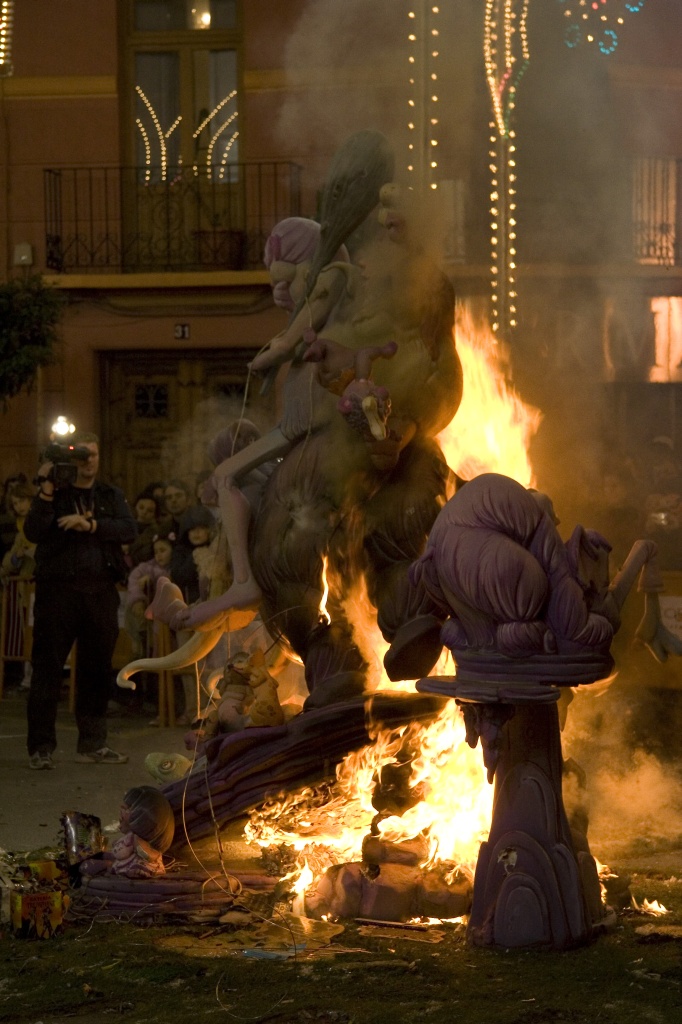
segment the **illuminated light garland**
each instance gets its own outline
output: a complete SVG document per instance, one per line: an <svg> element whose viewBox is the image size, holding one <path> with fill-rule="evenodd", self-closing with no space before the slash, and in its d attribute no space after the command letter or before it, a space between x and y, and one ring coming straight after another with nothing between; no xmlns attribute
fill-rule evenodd
<svg viewBox="0 0 682 1024"><path fill-rule="evenodd" d="M237 89L233 90L220 101L200 124L193 133L193 138L197 138L201 132L212 119L222 108L225 105L237 95Z"/></svg>
<svg viewBox="0 0 682 1024"><path fill-rule="evenodd" d="M165 182L167 174L167 155L166 138L154 109L151 103L140 86L136 86L135 90L143 102L149 113L156 131L160 146L161 162L161 180Z"/></svg>
<svg viewBox="0 0 682 1024"><path fill-rule="evenodd" d="M222 157L219 177L222 180L224 176L225 167L228 159L229 153L233 145L239 136L239 131L235 131L227 143Z"/></svg>
<svg viewBox="0 0 682 1024"><path fill-rule="evenodd" d="M142 136L145 153L145 165L146 169L145 176L145 183L149 183L151 176L151 146L148 134L140 118L136 118L136 124Z"/></svg>
<svg viewBox="0 0 682 1024"><path fill-rule="evenodd" d="M493 119L490 123L489 169L491 173L490 209L491 223L491 328L497 334L508 335L517 325L516 250L516 136L512 126L518 88L530 60L527 30L527 20L530 0L486 0L484 24L484 60L486 80L491 100Z"/></svg>
<svg viewBox="0 0 682 1024"><path fill-rule="evenodd" d="M12 75L13 69L11 58L11 53L13 16L14 0L0 0L0 77L8 77Z"/></svg>
<svg viewBox="0 0 682 1024"><path fill-rule="evenodd" d="M182 115L178 115L170 127L164 131L152 104L140 86L136 86L135 90L147 109L153 124L159 143L160 152L161 180L166 181L168 172L167 163L167 149L166 142L182 121ZM145 164L146 170L145 180L148 184L151 175L152 149L149 135L141 119L137 117L136 125L142 136L145 153ZM197 138L201 132L224 106L236 97L237 93L236 89L225 96L204 119L193 132L193 138ZM207 151L207 170L210 175L212 154L216 142L222 133L234 120L239 115L236 109L212 137ZM237 131L231 137L221 161L221 168L227 160L227 155L239 134ZM193 169L195 176L199 171L195 163ZM179 162L183 163L180 156Z"/></svg>
<svg viewBox="0 0 682 1024"><path fill-rule="evenodd" d="M564 34L564 42L570 48L576 48L582 43L596 43L600 52L605 55L613 53L618 45L618 31L613 25L622 26L624 22L624 14L637 14L645 7L646 0L556 0L565 7L564 15L568 22Z"/></svg>
<svg viewBox="0 0 682 1024"><path fill-rule="evenodd" d="M440 14L440 7L426 0L416 1L408 14L411 23L408 34L409 53L408 57L410 94L407 101L409 109L408 132L408 157L409 187L438 189L436 178L439 163L433 150L439 145L435 133L439 120L431 106L439 102L438 87L438 62L441 54L437 47L440 34L437 20Z"/></svg>
<svg viewBox="0 0 682 1024"><path fill-rule="evenodd" d="M207 173L210 174L212 163L212 155L214 147L219 137L238 115L238 111L234 111L220 127L212 137L208 147L206 159Z"/></svg>
<svg viewBox="0 0 682 1024"><path fill-rule="evenodd" d="M177 128L180 123L182 119L182 115L178 115L178 116L169 129L164 133L164 136L167 140L172 134L176 127Z"/></svg>

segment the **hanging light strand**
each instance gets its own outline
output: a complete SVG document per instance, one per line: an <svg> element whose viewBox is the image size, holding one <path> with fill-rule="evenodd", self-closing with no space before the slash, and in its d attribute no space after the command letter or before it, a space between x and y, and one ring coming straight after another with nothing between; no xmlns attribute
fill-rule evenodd
<svg viewBox="0 0 682 1024"><path fill-rule="evenodd" d="M224 178L225 168L229 158L229 154L233 146L239 137L239 131L234 131L227 143L224 149L222 157L219 176L222 181Z"/></svg>
<svg viewBox="0 0 682 1024"><path fill-rule="evenodd" d="M225 96L213 109L198 126L193 133L193 138L197 138L202 131L217 113L230 101L237 95L237 90L235 89Z"/></svg>
<svg viewBox="0 0 682 1024"><path fill-rule="evenodd" d="M438 165L439 84L440 42L440 7L427 0L413 0L412 8L408 12L409 25L408 30L408 151L407 168L410 187L437 189Z"/></svg>
<svg viewBox="0 0 682 1024"><path fill-rule="evenodd" d="M11 57L12 53L12 33L14 0L0 0L0 77L8 77L12 75L13 69Z"/></svg>
<svg viewBox="0 0 682 1024"><path fill-rule="evenodd" d="M153 106L141 87L138 85L135 90L149 113L159 141L160 151L161 180L165 182L167 175L167 156L166 135L163 130Z"/></svg>
<svg viewBox="0 0 682 1024"><path fill-rule="evenodd" d="M528 41L527 20L530 0L486 0L484 23L484 60L486 80L491 100L492 116L489 126L489 167L491 175L490 205L491 243L491 325L494 332L508 336L517 324L516 260L517 256L516 181L516 134L513 124L518 86L529 64L530 57Z"/></svg>
<svg viewBox="0 0 682 1024"><path fill-rule="evenodd" d="M151 179L151 145L148 134L145 127L140 118L136 118L136 125L141 134L143 142L145 157L145 183L148 184Z"/></svg>
<svg viewBox="0 0 682 1024"><path fill-rule="evenodd" d="M213 150L218 140L221 135L237 117L237 111L234 111L221 125L212 137L207 150L206 160L207 174L211 173L212 160ZM234 140L234 137L229 145L231 145Z"/></svg>

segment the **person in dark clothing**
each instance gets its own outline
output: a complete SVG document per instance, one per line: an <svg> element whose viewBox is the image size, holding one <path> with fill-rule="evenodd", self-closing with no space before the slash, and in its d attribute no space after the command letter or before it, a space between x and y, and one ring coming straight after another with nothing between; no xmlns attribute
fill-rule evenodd
<svg viewBox="0 0 682 1024"><path fill-rule="evenodd" d="M97 481L99 445L96 435L88 433L79 436L72 442L89 450L89 458L77 462L76 481L54 488L51 463L45 461L38 471L39 494L33 499L23 529L28 540L35 543L36 582L32 660L33 671L27 709L29 765L36 770L53 768L52 754L56 746L56 718L64 664L73 643L77 641L76 691L76 720L78 728L77 762L123 764L129 759L107 747L106 715L112 669L111 663L118 632L119 595L115 583L125 575L121 545L130 543L136 536L135 522L121 489Z"/></svg>
<svg viewBox="0 0 682 1024"><path fill-rule="evenodd" d="M160 532L173 532L172 520L170 516L162 512L160 503L152 494L145 489L136 498L133 507L133 512L137 529L137 536L133 543L127 547L126 558L129 568L137 567L140 563L152 560L154 556L154 541Z"/></svg>

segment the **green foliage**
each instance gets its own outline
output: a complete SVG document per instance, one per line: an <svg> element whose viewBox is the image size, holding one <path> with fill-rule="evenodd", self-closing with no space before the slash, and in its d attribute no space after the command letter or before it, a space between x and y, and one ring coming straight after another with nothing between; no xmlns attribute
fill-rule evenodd
<svg viewBox="0 0 682 1024"><path fill-rule="evenodd" d="M26 387L29 391L34 383L38 368L51 362L55 359L54 349L64 301L63 295L53 288L45 285L39 275L33 275L25 279L15 279L0 285L0 399L4 404Z"/></svg>

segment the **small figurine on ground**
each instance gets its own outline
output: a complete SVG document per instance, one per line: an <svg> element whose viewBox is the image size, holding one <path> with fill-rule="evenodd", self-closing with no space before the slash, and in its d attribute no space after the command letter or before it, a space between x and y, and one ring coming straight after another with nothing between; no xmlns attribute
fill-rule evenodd
<svg viewBox="0 0 682 1024"><path fill-rule="evenodd" d="M121 805L119 827L123 835L114 845L111 850L83 862L80 872L86 875L93 875L105 873L121 875L132 878L145 878L165 874L163 855L172 843L175 827L173 811L166 797L155 787L143 785L129 789L125 794Z"/></svg>

